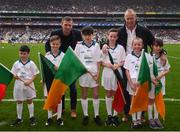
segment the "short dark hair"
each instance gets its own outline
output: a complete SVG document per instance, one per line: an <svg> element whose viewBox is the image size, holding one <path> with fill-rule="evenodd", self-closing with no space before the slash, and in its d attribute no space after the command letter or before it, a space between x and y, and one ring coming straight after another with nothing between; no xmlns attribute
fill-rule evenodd
<svg viewBox="0 0 180 132"><path fill-rule="evenodd" d="M157 45L161 47L163 47L163 40L156 38L155 39L152 45Z"/></svg>
<svg viewBox="0 0 180 132"><path fill-rule="evenodd" d="M19 49L19 51L24 52L30 53L28 52L30 52L30 48L26 45L22 45Z"/></svg>
<svg viewBox="0 0 180 132"><path fill-rule="evenodd" d="M90 26L85 26L87 27L83 27L81 31L83 35L90 35L94 33L94 29Z"/></svg>
<svg viewBox="0 0 180 132"><path fill-rule="evenodd" d="M60 36L56 35L54 35L50 37L50 42L52 42L56 40L62 41L61 40Z"/></svg>
<svg viewBox="0 0 180 132"><path fill-rule="evenodd" d="M61 22L66 21L73 21L72 17L68 16L64 16L66 17L63 17Z"/></svg>
<svg viewBox="0 0 180 132"><path fill-rule="evenodd" d="M115 28L112 28L108 30L108 34L111 32L117 32L118 34L119 30Z"/></svg>

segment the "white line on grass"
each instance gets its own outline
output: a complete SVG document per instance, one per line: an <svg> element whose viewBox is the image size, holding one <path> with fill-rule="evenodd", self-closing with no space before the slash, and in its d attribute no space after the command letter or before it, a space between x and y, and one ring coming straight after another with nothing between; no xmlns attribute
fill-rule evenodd
<svg viewBox="0 0 180 132"><path fill-rule="evenodd" d="M180 57L170 56L167 57L180 60Z"/></svg>
<svg viewBox="0 0 180 132"><path fill-rule="evenodd" d="M0 121L0 126L7 124L7 122L6 121L2 121L1 123Z"/></svg>
<svg viewBox="0 0 180 132"><path fill-rule="evenodd" d="M174 102L180 102L180 99L172 98L166 98L163 100L167 101ZM6 102L15 102L15 100L13 99L4 99L1 101ZM34 99L33 101L39 102L44 101L44 99ZM105 99L103 98L98 99L101 101L105 101ZM92 98L88 98L88 100L92 101L93 99ZM68 98L66 98L66 101L70 101L70 99ZM77 99L77 101L81 101L81 99Z"/></svg>

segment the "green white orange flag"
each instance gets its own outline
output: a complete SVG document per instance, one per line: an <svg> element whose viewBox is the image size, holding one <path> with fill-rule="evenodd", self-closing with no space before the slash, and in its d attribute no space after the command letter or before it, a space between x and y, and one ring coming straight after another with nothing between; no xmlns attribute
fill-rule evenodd
<svg viewBox="0 0 180 132"><path fill-rule="evenodd" d="M155 87L155 104L158 112L162 118L163 119L165 119L165 105L162 92L162 84L160 80L159 81L159 85ZM153 73L156 78L158 75L158 70L155 58L153 55Z"/></svg>
<svg viewBox="0 0 180 132"><path fill-rule="evenodd" d="M148 92L150 87L151 89L151 81L150 70L146 56L144 50L143 50L141 54L140 67L138 74L138 76L137 80L140 84L137 89L136 94L133 96L131 106L129 113L130 114L142 111L146 111L148 106Z"/></svg>
<svg viewBox="0 0 180 132"><path fill-rule="evenodd" d="M7 68L2 64L0 62L0 102L5 96L6 89L9 84L13 78L13 75L8 68Z"/></svg>
<svg viewBox="0 0 180 132"><path fill-rule="evenodd" d="M64 95L65 92L69 85L70 85L76 80L83 74L87 72L86 68L85 67L81 62L77 56L70 47L68 50L66 52L64 57L63 58L58 70L55 75L55 77L52 84L46 101L44 107L44 109L49 110L56 110L56 108L61 99L62 95Z"/></svg>

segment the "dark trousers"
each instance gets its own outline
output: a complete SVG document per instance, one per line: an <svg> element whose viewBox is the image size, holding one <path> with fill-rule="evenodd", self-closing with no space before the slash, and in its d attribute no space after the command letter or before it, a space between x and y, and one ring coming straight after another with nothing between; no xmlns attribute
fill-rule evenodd
<svg viewBox="0 0 180 132"><path fill-rule="evenodd" d="M76 85L76 81L72 83L69 88L70 88L70 100L71 110L76 110L77 98L77 94ZM63 95L62 100L62 109L65 110L65 95Z"/></svg>

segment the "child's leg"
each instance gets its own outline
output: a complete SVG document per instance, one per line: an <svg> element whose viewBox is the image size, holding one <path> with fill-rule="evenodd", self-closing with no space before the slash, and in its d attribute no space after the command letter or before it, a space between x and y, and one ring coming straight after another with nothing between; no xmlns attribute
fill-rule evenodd
<svg viewBox="0 0 180 132"><path fill-rule="evenodd" d="M17 117L18 119L22 119L22 115L23 107L23 102L21 101L17 101L17 107L16 105L17 113Z"/></svg>
<svg viewBox="0 0 180 132"><path fill-rule="evenodd" d="M81 102L84 115L84 116L88 116L88 105L87 94L88 88L82 87L82 93Z"/></svg>
<svg viewBox="0 0 180 132"><path fill-rule="evenodd" d="M94 113L95 117L98 116L99 116L99 100L98 93L99 87L97 86L98 87L94 87L93 90L93 101Z"/></svg>
<svg viewBox="0 0 180 132"><path fill-rule="evenodd" d="M111 115L112 117L112 98L111 91L110 90L106 90L106 98L105 96L106 104L106 108L108 115Z"/></svg>
<svg viewBox="0 0 180 132"><path fill-rule="evenodd" d="M143 112L137 112L137 120L141 120L141 113Z"/></svg>
<svg viewBox="0 0 180 132"><path fill-rule="evenodd" d="M32 99L28 99L30 100L27 100L29 113L30 118L33 117L34 117L34 105Z"/></svg>
<svg viewBox="0 0 180 132"><path fill-rule="evenodd" d="M155 103L154 104L154 119L158 119L158 113Z"/></svg>
<svg viewBox="0 0 180 132"><path fill-rule="evenodd" d="M153 110L153 107L154 99L149 99L148 110L148 120L154 119L153 118L152 114Z"/></svg>
<svg viewBox="0 0 180 132"><path fill-rule="evenodd" d="M57 119L61 118L62 114L62 101L58 104L57 113Z"/></svg>

